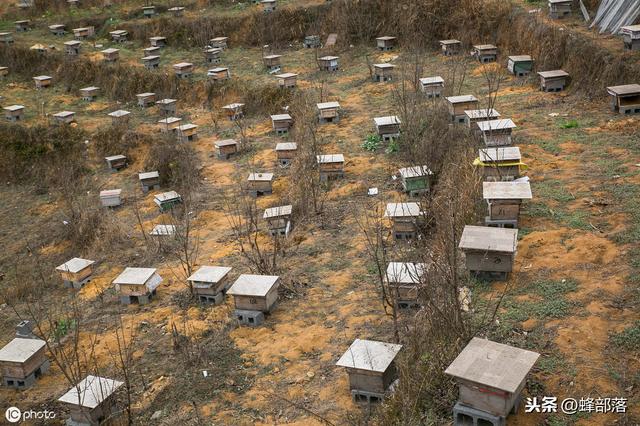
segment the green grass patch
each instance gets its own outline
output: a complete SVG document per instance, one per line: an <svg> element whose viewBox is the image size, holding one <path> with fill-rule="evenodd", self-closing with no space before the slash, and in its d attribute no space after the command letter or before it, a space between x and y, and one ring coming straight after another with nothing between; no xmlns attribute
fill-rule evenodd
<svg viewBox="0 0 640 426"><path fill-rule="evenodd" d="M577 120L569 120L560 124L560 128L565 129L578 128L579 126L579 124Z"/></svg>
<svg viewBox="0 0 640 426"><path fill-rule="evenodd" d="M616 347L631 351L640 351L640 320L637 320L634 325L628 327L619 333L613 334L610 336L610 340Z"/></svg>

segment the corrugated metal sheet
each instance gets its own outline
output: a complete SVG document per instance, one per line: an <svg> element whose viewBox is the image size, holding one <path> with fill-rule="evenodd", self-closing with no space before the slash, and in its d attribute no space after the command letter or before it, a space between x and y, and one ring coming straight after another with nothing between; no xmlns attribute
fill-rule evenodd
<svg viewBox="0 0 640 426"><path fill-rule="evenodd" d="M600 33L608 32L613 34L617 34L621 27L633 24L640 14L640 0L602 0L595 17L590 27L598 26Z"/></svg>

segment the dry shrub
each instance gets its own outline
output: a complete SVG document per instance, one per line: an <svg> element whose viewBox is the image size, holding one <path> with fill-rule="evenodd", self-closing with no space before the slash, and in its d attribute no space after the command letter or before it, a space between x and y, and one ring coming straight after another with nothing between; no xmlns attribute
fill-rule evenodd
<svg viewBox="0 0 640 426"><path fill-rule="evenodd" d="M177 190L183 197L196 189L199 181L200 163L196 152L192 146L187 143L180 143L176 141L172 134L159 139L152 145L145 164L145 170L157 170L161 177L161 185Z"/></svg>
<svg viewBox="0 0 640 426"><path fill-rule="evenodd" d="M27 127L15 124L0 124L0 175L4 180L14 183L22 184L35 183L44 188L51 186L60 186L66 178L75 179L84 173L86 165L85 133L78 128L69 126L49 126L39 125L31 127Z"/></svg>
<svg viewBox="0 0 640 426"><path fill-rule="evenodd" d="M129 163L136 161L132 156L133 150L139 146L144 145L152 145L155 140L151 135L139 132L125 125L109 125L98 129L92 136L92 140L97 154L101 157L121 154L127 156Z"/></svg>

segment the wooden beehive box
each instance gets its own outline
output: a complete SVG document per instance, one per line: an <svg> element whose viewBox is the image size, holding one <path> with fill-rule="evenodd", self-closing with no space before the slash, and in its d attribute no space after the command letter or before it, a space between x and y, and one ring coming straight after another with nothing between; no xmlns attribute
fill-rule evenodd
<svg viewBox="0 0 640 426"><path fill-rule="evenodd" d="M277 79L279 87L284 88L292 88L296 87L297 83L297 78L298 74L294 73L285 73L276 75L275 76Z"/></svg>
<svg viewBox="0 0 640 426"><path fill-rule="evenodd" d="M18 121L22 121L24 118L24 106L20 105L11 105L3 108L3 109L6 120L14 122Z"/></svg>
<svg viewBox="0 0 640 426"><path fill-rule="evenodd" d="M59 124L70 124L74 122L75 122L75 112L69 111L63 111L53 114L54 122L54 123Z"/></svg>
<svg viewBox="0 0 640 426"><path fill-rule="evenodd" d="M224 67L218 67L216 68L210 69L207 74L210 78L211 76L214 81L218 81L225 80L229 78L230 78L230 72L228 68Z"/></svg>
<svg viewBox="0 0 640 426"><path fill-rule="evenodd" d="M630 26L625 26L620 29L620 33L622 34L624 46L625 50L640 50L640 25L632 25Z"/></svg>
<svg viewBox="0 0 640 426"><path fill-rule="evenodd" d="M562 70L553 70L551 71L544 71L536 73L540 76L540 90L547 92L557 92L562 91L566 87L569 74Z"/></svg>
<svg viewBox="0 0 640 426"><path fill-rule="evenodd" d="M260 311L266 313L270 312L278 298L278 289L280 284L280 280L279 276L241 274L227 292L227 294L233 296L235 309L254 311Z"/></svg>
<svg viewBox="0 0 640 426"><path fill-rule="evenodd" d="M7 44L15 43L14 42L13 34L9 32L0 32L0 43Z"/></svg>
<svg viewBox="0 0 640 426"><path fill-rule="evenodd" d="M303 43L304 48L316 48L321 46L321 42L320 37L319 35L307 35L309 36L305 36Z"/></svg>
<svg viewBox="0 0 640 426"><path fill-rule="evenodd" d="M103 56L103 60L108 63L110 63L118 61L119 57L119 49L113 48L109 48L101 51L101 52Z"/></svg>
<svg viewBox="0 0 640 426"><path fill-rule="evenodd" d="M268 194L272 193L272 185L274 178L274 173L259 173L253 172L249 174L247 181L247 191L256 196Z"/></svg>
<svg viewBox="0 0 640 426"><path fill-rule="evenodd" d="M487 202L489 214L485 221L486 225L509 226L517 227L522 202L532 198L531 188L529 182L507 182L497 181L495 182L483 182L483 199Z"/></svg>
<svg viewBox="0 0 640 426"><path fill-rule="evenodd" d="M222 37L216 37L212 39L209 41L209 45L214 48L227 49L228 47L228 37L224 37L220 36Z"/></svg>
<svg viewBox="0 0 640 426"><path fill-rule="evenodd" d="M46 341L35 338L26 338L16 337L6 345L0 349L0 372L2 376L2 384L7 387L22 389L28 388L48 367L49 362L46 356Z"/></svg>
<svg viewBox="0 0 640 426"><path fill-rule="evenodd" d="M66 393L57 400L65 405L69 411L70 417L66 423L70 425L94 425L101 424L104 419L114 419L118 416L118 412L115 402L115 391L122 386L123 382L96 376L88 375L81 381L74 386Z"/></svg>
<svg viewBox="0 0 640 426"><path fill-rule="evenodd" d="M177 100L175 99L166 98L158 101L156 103L160 112L166 116L175 115L177 111Z"/></svg>
<svg viewBox="0 0 640 426"><path fill-rule="evenodd" d="M60 275L64 282L75 287L81 284L89 278L93 273L93 266L96 261L79 258L73 258L55 268Z"/></svg>
<svg viewBox="0 0 640 426"><path fill-rule="evenodd" d="M391 81L393 78L393 71L396 66L388 63L383 63L379 64L373 64L373 77L374 81L382 82Z"/></svg>
<svg viewBox="0 0 640 426"><path fill-rule="evenodd" d="M521 77L529 75L533 69L534 59L529 55L516 55L508 57L508 61L507 68L510 73L516 76Z"/></svg>
<svg viewBox="0 0 640 426"><path fill-rule="evenodd" d="M1 68L0 66L0 77L4 77L8 75L9 73L9 68L7 67L2 66Z"/></svg>
<svg viewBox="0 0 640 426"><path fill-rule="evenodd" d="M183 15L185 8L186 7L179 6L175 6L177 7L172 7L167 10L174 15L176 17L180 17Z"/></svg>
<svg viewBox="0 0 640 426"><path fill-rule="evenodd" d="M539 357L538 353L525 350L479 338L474 337L444 372L455 378L459 388L459 403L496 416L506 418L519 400L520 395L525 386L527 375Z"/></svg>
<svg viewBox="0 0 640 426"><path fill-rule="evenodd" d="M263 56L263 63L266 68L270 70L272 70L279 69L281 65L281 61L282 55L272 54L271 55L267 55Z"/></svg>
<svg viewBox="0 0 640 426"><path fill-rule="evenodd" d="M497 58L498 49L495 45L489 44L482 44L480 45L474 45L473 47L472 54L478 61L482 63L495 62Z"/></svg>
<svg viewBox="0 0 640 426"><path fill-rule="evenodd" d="M127 165L127 157L119 154L120 155L116 155L110 156L105 157L105 160L109 169L113 171L117 171L126 167Z"/></svg>
<svg viewBox="0 0 640 426"><path fill-rule="evenodd" d="M238 152L238 144L236 140L232 139L228 139L224 140L220 140L215 142L214 144L218 158L227 159Z"/></svg>
<svg viewBox="0 0 640 426"><path fill-rule="evenodd" d="M474 163L481 167L484 180L491 181L510 181L519 177L521 173L521 169L526 168L525 164L521 162L521 155L519 147L500 147L498 148L484 148L479 150L479 157Z"/></svg>
<svg viewBox="0 0 640 426"><path fill-rule="evenodd" d="M322 71L326 71L333 72L339 70L339 65L338 63L339 57L335 56L325 56L318 58L318 63L319 67Z"/></svg>
<svg viewBox="0 0 640 426"><path fill-rule="evenodd" d="M624 115L640 113L640 84L628 84L624 85L607 87L607 91L610 97L610 101L611 109L614 111Z"/></svg>
<svg viewBox="0 0 640 426"><path fill-rule="evenodd" d="M572 11L571 8L572 4L572 0L548 0L549 16L553 19L562 19L570 16Z"/></svg>
<svg viewBox="0 0 640 426"><path fill-rule="evenodd" d="M112 39L112 41L119 43L123 43L127 41L128 37L128 32L125 30L117 30L109 32L109 33Z"/></svg>
<svg viewBox="0 0 640 426"><path fill-rule="evenodd" d="M159 56L160 54L161 49L160 47L156 47L153 46L149 47L143 48L143 53L144 57L151 56Z"/></svg>
<svg viewBox="0 0 640 426"><path fill-rule="evenodd" d="M387 268L385 278L398 303L402 307L416 303L418 296L418 288L421 283L424 283L425 274L427 270L427 264L421 263L389 262Z"/></svg>
<svg viewBox="0 0 640 426"><path fill-rule="evenodd" d="M451 56L459 54L462 49L462 44L459 40L451 39L441 40L440 39L439 43L441 47L441 51L443 55L447 56Z"/></svg>
<svg viewBox="0 0 640 426"><path fill-rule="evenodd" d="M142 7L143 15L144 17L149 18L153 17L156 13L155 6L151 5L152 6L148 6Z"/></svg>
<svg viewBox="0 0 640 426"><path fill-rule="evenodd" d="M345 368L349 377L349 387L355 400L365 399L370 402L370 397L381 399L390 386L397 379L397 372L395 364L395 359L403 345L367 340L356 339L335 365Z"/></svg>
<svg viewBox="0 0 640 426"><path fill-rule="evenodd" d="M78 40L83 40L93 36L95 33L95 29L92 25L88 27L84 27L78 28L73 29L74 37Z"/></svg>
<svg viewBox="0 0 640 426"><path fill-rule="evenodd" d="M297 144L292 142L281 142L277 144L275 149L276 153L276 157L278 161L281 166L288 166L292 161L296 154L297 150Z"/></svg>
<svg viewBox="0 0 640 426"><path fill-rule="evenodd" d="M276 0L261 0L260 2L263 6L263 11L267 13L275 11L277 7Z"/></svg>
<svg viewBox="0 0 640 426"><path fill-rule="evenodd" d="M191 142L197 140L198 135L197 130L198 126L192 123L188 123L183 125L178 126L177 131L177 137L180 142Z"/></svg>
<svg viewBox="0 0 640 426"><path fill-rule="evenodd" d="M173 65L174 70L177 76L181 78L187 78L191 76L193 72L194 66L192 63L184 62L182 62L177 64Z"/></svg>
<svg viewBox="0 0 640 426"><path fill-rule="evenodd" d="M288 114L277 114L275 115L271 115L272 125L273 130L279 135L283 134L288 132L291 127L293 123L293 118Z"/></svg>
<svg viewBox="0 0 640 426"><path fill-rule="evenodd" d="M165 47L167 43L167 41L166 37L158 36L148 38L152 47L156 47L161 48Z"/></svg>
<svg viewBox="0 0 640 426"><path fill-rule="evenodd" d="M122 200L121 196L122 190L120 189L113 189L111 190L106 190L100 191L100 200L103 207L117 207L122 204Z"/></svg>
<svg viewBox="0 0 640 426"><path fill-rule="evenodd" d="M386 116L382 117L374 117L374 122L376 129L377 134L384 140L387 141L396 138L400 137L400 130L401 122L399 116Z"/></svg>
<svg viewBox="0 0 640 426"><path fill-rule="evenodd" d="M180 195L175 191L170 191L161 193L154 196L154 203L158 206L160 211L163 212L170 210L182 203L182 199Z"/></svg>
<svg viewBox="0 0 640 426"><path fill-rule="evenodd" d="M148 55L150 56L145 56L141 59L145 68L150 69L154 69L159 67L160 61L160 56L154 55Z"/></svg>
<svg viewBox="0 0 640 426"><path fill-rule="evenodd" d="M221 57L222 49L220 48L210 48L204 50L205 58L207 63L220 63L221 61Z"/></svg>
<svg viewBox="0 0 640 426"><path fill-rule="evenodd" d="M226 112L229 119L233 121L242 118L244 115L243 110L244 104L242 103L232 103L222 107L222 109Z"/></svg>
<svg viewBox="0 0 640 426"><path fill-rule="evenodd" d="M479 131L477 124L478 122L498 119L502 115L492 108L487 109L464 110L465 119L465 123L467 127L475 131Z"/></svg>
<svg viewBox="0 0 640 426"><path fill-rule="evenodd" d="M130 116L130 112L125 110L117 110L107 114L111 117L113 125L124 124L128 122Z"/></svg>
<svg viewBox="0 0 640 426"><path fill-rule="evenodd" d="M422 92L426 94L430 98L437 98L441 97L445 85L444 80L441 76L430 77L420 78L420 87Z"/></svg>
<svg viewBox="0 0 640 426"><path fill-rule="evenodd" d="M41 89L50 87L52 83L52 77L43 75L39 76L33 77L35 84L36 89Z"/></svg>
<svg viewBox="0 0 640 426"><path fill-rule="evenodd" d="M406 202L404 203L387 203L384 217L389 218L392 223L392 229L395 239L410 239L415 237L420 223L421 223L425 213L421 211L420 203L414 202Z"/></svg>
<svg viewBox="0 0 640 426"><path fill-rule="evenodd" d="M63 24L53 24L48 27L50 32L55 36L62 36L66 34L66 26Z"/></svg>
<svg viewBox="0 0 640 426"><path fill-rule="evenodd" d="M335 122L339 121L339 116L340 104L337 102L334 101L330 102L317 103L317 107L319 114L319 121L322 123L331 122Z"/></svg>
<svg viewBox="0 0 640 426"><path fill-rule="evenodd" d="M147 192L153 189L158 189L160 186L160 176L158 171L151 171L147 172L139 173L139 180L141 184L143 192Z"/></svg>
<svg viewBox="0 0 640 426"><path fill-rule="evenodd" d="M100 88L95 86L91 86L89 87L81 88L80 91L81 96L82 100L88 101L90 102L95 101L98 95Z"/></svg>
<svg viewBox="0 0 640 426"><path fill-rule="evenodd" d="M19 20L14 22L16 32L25 32L31 30L31 24L30 20Z"/></svg>
<svg viewBox="0 0 640 426"><path fill-rule="evenodd" d="M213 266L202 266L190 276L187 279L193 288L196 295L200 296L214 296L220 293L224 293L229 286L228 274L232 269L231 267ZM200 299L207 299L206 297Z"/></svg>
<svg viewBox="0 0 640 426"><path fill-rule="evenodd" d="M72 40L74 41L68 41L64 43L65 51L66 54L70 56L76 56L80 54L81 46L81 42L77 40Z"/></svg>
<svg viewBox="0 0 640 426"><path fill-rule="evenodd" d="M469 110L478 109L478 100L475 96L471 95L462 95L460 96L454 96L446 97L446 99L450 115L451 115L452 121L460 123L464 123L465 119L464 111Z"/></svg>
<svg viewBox="0 0 640 426"><path fill-rule="evenodd" d="M151 92L147 92L139 94L136 95L137 101L138 106L139 106L144 108L149 107L154 105L156 100L156 94Z"/></svg>
<svg viewBox="0 0 640 426"><path fill-rule="evenodd" d="M269 229L272 234L281 234L286 235L291 228L292 205L287 205L283 206L280 206L268 208L264 210L263 218L267 223Z"/></svg>
<svg viewBox="0 0 640 426"><path fill-rule="evenodd" d="M516 126L511 119L495 119L497 120L479 121L476 123L482 135L484 142L487 147L492 147L507 146L512 144L512 130L516 128Z"/></svg>
<svg viewBox="0 0 640 426"><path fill-rule="evenodd" d="M466 266L468 271L475 274L484 272L491 273L503 273L503 278L508 273L512 271L517 247L517 229L502 228L466 225L460 240L459 247L465 254Z"/></svg>
<svg viewBox="0 0 640 426"><path fill-rule="evenodd" d="M434 173L425 165L421 166L413 166L399 169L399 173L401 177L403 189L412 196L416 196L423 193L430 191L431 180Z"/></svg>
<svg viewBox="0 0 640 426"><path fill-rule="evenodd" d="M175 131L180 125L182 119L178 117L168 117L158 121L157 123L159 127L161 132L165 133L169 133Z"/></svg>
<svg viewBox="0 0 640 426"><path fill-rule="evenodd" d="M379 50L386 51L394 49L396 45L396 41L397 41L396 37L387 36L384 36L376 38L376 45Z"/></svg>
<svg viewBox="0 0 640 426"><path fill-rule="evenodd" d="M338 178L342 178L344 175L344 164L345 162L343 154L323 154L317 156L317 161L321 180L324 181Z"/></svg>

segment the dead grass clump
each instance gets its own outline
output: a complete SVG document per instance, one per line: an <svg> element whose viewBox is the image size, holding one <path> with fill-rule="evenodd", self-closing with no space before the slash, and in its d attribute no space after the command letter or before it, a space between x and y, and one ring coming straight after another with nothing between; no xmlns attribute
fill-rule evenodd
<svg viewBox="0 0 640 426"><path fill-rule="evenodd" d="M155 139L149 135L138 132L125 125L110 125L98 129L92 136L96 153L101 157L112 155L121 154L127 156L129 162L133 162L136 160L132 156L132 151L140 145L151 145Z"/></svg>
<svg viewBox="0 0 640 426"><path fill-rule="evenodd" d="M34 183L44 188L51 186L59 186L64 178L77 178L84 173L86 165L85 146L84 147L85 133L78 128L69 126L48 126L40 125L32 127L25 127L20 125L0 124L0 175L6 181L18 184L25 184Z"/></svg>
<svg viewBox="0 0 640 426"><path fill-rule="evenodd" d="M200 163L198 159L197 154L193 147L185 143L179 143L171 136L167 136L156 141L152 145L145 164L145 170L157 170L161 177L161 184L176 190L189 193L195 189L199 182Z"/></svg>

